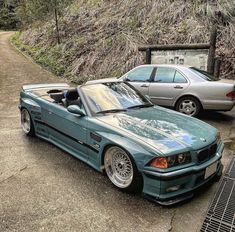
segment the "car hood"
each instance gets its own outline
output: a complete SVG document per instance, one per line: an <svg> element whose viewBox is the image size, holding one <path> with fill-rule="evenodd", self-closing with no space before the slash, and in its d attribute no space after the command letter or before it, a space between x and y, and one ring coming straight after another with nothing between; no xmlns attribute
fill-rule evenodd
<svg viewBox="0 0 235 232"><path fill-rule="evenodd" d="M164 154L174 153L178 150L184 150L188 149L193 150L197 150L210 144L215 141L215 137L218 131L213 127L199 120L161 107L155 106L155 107L130 110L123 113L111 114L99 117L98 120L100 120L104 123L115 128L114 131L118 130L124 132L128 137L133 139L136 138L156 149Z"/></svg>

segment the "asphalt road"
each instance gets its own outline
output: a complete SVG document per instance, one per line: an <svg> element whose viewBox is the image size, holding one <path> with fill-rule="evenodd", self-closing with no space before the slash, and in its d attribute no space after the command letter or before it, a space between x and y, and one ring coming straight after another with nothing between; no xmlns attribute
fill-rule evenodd
<svg viewBox="0 0 235 232"><path fill-rule="evenodd" d="M0 32L0 142L0 232L13 231L127 231L168 231L191 232L199 229L207 209L208 204L216 190L217 182L187 203L169 208L162 207L147 201L140 196L130 195L120 192L109 183L108 179L85 164L48 143L36 138L32 139L25 136L20 127L20 115L18 110L19 94L20 89L23 84L60 82L62 81L26 58L13 48L8 41L11 33L7 32ZM202 119L220 129L224 138L228 137L235 118L235 111L225 113L207 113L203 115ZM232 154L227 148L224 154L223 162L227 164Z"/></svg>

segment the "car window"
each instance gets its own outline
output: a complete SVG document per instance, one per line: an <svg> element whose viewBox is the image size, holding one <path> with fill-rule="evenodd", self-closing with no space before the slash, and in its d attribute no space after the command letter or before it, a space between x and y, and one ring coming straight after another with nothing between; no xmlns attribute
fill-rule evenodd
<svg viewBox="0 0 235 232"><path fill-rule="evenodd" d="M147 81L150 79L151 74L153 70L153 67L140 67L142 68L138 68L130 72L127 76L127 80L132 81L138 81L142 82Z"/></svg>
<svg viewBox="0 0 235 232"><path fill-rule="evenodd" d="M217 81L220 80L214 77L214 76L203 70L197 69L199 68L192 67L188 68L195 74L196 74L200 77L207 81Z"/></svg>
<svg viewBox="0 0 235 232"><path fill-rule="evenodd" d="M155 77L154 78L154 82L167 83L173 83L173 81L175 73L175 69L170 68L166 67L158 67L156 71Z"/></svg>
<svg viewBox="0 0 235 232"><path fill-rule="evenodd" d="M138 92L131 86L123 82L112 82L108 83L94 84L86 85L82 86L81 89L83 91L85 98L92 113L96 113L100 111L115 109L126 109L133 106L140 105L149 104L150 102L142 95Z"/></svg>
<svg viewBox="0 0 235 232"><path fill-rule="evenodd" d="M183 75L177 71L176 71L174 79L174 83L186 83L187 81Z"/></svg>

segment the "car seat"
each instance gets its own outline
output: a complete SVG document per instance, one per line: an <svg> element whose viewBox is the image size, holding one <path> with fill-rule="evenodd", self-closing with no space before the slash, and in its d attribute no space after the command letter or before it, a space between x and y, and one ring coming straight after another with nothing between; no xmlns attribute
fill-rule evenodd
<svg viewBox="0 0 235 232"><path fill-rule="evenodd" d="M79 105L77 106L81 107L81 100L78 93L76 88L74 89L70 89L65 92L64 93L65 98L62 101L62 102L64 106L64 107L68 107L70 105Z"/></svg>

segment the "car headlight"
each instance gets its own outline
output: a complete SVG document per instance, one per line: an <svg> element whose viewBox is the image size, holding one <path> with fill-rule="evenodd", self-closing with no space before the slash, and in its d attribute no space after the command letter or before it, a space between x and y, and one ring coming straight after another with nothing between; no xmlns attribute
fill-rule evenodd
<svg viewBox="0 0 235 232"><path fill-rule="evenodd" d="M221 141L221 135L219 131L218 131L216 135L216 142L218 145Z"/></svg>
<svg viewBox="0 0 235 232"><path fill-rule="evenodd" d="M158 168L164 169L180 165L186 164L191 162L191 156L189 152L184 152L186 153L182 153L175 155L167 157L157 157L153 159L150 163L150 166Z"/></svg>
<svg viewBox="0 0 235 232"><path fill-rule="evenodd" d="M181 164L185 163L186 159L187 159L187 155L185 154L179 154L177 160L178 163Z"/></svg>

